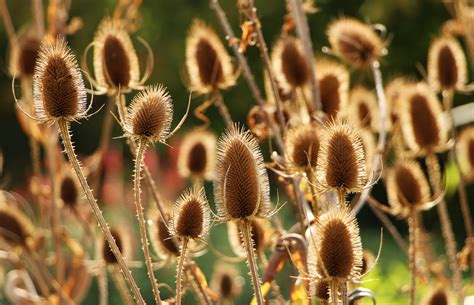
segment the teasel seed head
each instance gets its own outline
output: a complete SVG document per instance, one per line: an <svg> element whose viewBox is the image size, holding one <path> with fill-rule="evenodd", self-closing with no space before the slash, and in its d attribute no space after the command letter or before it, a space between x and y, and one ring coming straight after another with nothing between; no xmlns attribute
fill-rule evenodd
<svg viewBox="0 0 474 305"><path fill-rule="evenodd" d="M158 86L151 86L140 92L134 97L128 109L125 125L126 132L130 134L132 137L141 138L146 138L151 142L164 142L169 132L173 114L173 109L171 97L164 86L160 85Z"/></svg>
<svg viewBox="0 0 474 305"><path fill-rule="evenodd" d="M118 227L111 227L110 230L112 237L113 237L120 252L125 259L130 259L132 246L131 243L130 235L127 234L126 231ZM115 256L111 250L106 239L102 236L100 236L99 243L98 252L99 250L98 256L108 265L113 265L118 263Z"/></svg>
<svg viewBox="0 0 474 305"><path fill-rule="evenodd" d="M114 94L120 88L121 92L128 92L132 88L136 87L140 82L140 78L139 63L137 55L124 23L118 19L113 19L106 17L101 23L95 35L93 43L94 47L93 62L95 76L99 87L106 90L110 94Z"/></svg>
<svg viewBox="0 0 474 305"><path fill-rule="evenodd" d="M385 93L387 104L388 109L388 113L390 113L390 120L392 124L398 121L400 114L400 100L401 94L407 86L413 85L414 81L406 77L401 76L393 79L389 82L385 88Z"/></svg>
<svg viewBox="0 0 474 305"><path fill-rule="evenodd" d="M375 263L375 258L373 254L368 250L363 250L362 264L361 267L360 273L361 275L365 275L373 266L376 262Z"/></svg>
<svg viewBox="0 0 474 305"><path fill-rule="evenodd" d="M354 193L362 191L367 181L367 174L366 163L363 144L358 130L353 126L341 121L332 121L327 124L320 146L318 158L318 163L316 168L317 188L319 192L324 193L333 190L337 190L346 193Z"/></svg>
<svg viewBox="0 0 474 305"><path fill-rule="evenodd" d="M186 178L191 177L202 179L212 180L214 175L215 165L216 138L214 134L207 131L197 129L190 132L185 135L180 146L178 158L178 171L181 176Z"/></svg>
<svg viewBox="0 0 474 305"><path fill-rule="evenodd" d="M204 240L208 235L210 227L210 212L208 202L203 188L194 187L194 188L188 190L182 194L175 204L170 229L172 235L182 239L199 240Z"/></svg>
<svg viewBox="0 0 474 305"><path fill-rule="evenodd" d="M249 131L245 131L236 124L229 129L218 142L217 149L217 163L216 178L214 181L214 195L220 217L225 221L257 218L263 218L267 216L269 212L269 182L262 155L257 142Z"/></svg>
<svg viewBox="0 0 474 305"><path fill-rule="evenodd" d="M386 183L389 203L393 208L396 213L402 217L407 217L412 210L421 210L424 204L430 202L430 188L426 178L421 168L417 162L413 161L401 161L388 171Z"/></svg>
<svg viewBox="0 0 474 305"><path fill-rule="evenodd" d="M34 227L32 223L28 217L18 208L14 206L10 205L0 205L0 248L4 245L11 247L26 247L29 238L33 237L34 231Z"/></svg>
<svg viewBox="0 0 474 305"><path fill-rule="evenodd" d="M332 22L328 27L327 34L332 50L343 60L357 68L369 66L371 62L378 61L384 52L384 44L371 27L353 18L343 17Z"/></svg>
<svg viewBox="0 0 474 305"><path fill-rule="evenodd" d="M26 34L22 37L20 37L18 47L12 49L10 61L10 73L15 76L22 78L27 78L29 79L33 77L41 45L41 40L35 36L31 34Z"/></svg>
<svg viewBox="0 0 474 305"><path fill-rule="evenodd" d="M374 135L371 131L365 130L360 130L360 136L362 141L364 152L366 163L366 170L369 174L372 170L372 168L374 157L376 153L376 145Z"/></svg>
<svg viewBox="0 0 474 305"><path fill-rule="evenodd" d="M358 86L351 90L350 99L349 105L345 114L348 120L355 126L362 129L372 130L376 130L379 126L378 119L378 106L376 97L374 93L361 86Z"/></svg>
<svg viewBox="0 0 474 305"><path fill-rule="evenodd" d="M173 235L171 233L169 229L168 223L170 222L170 217L167 215L165 215L166 219L164 221L156 210L155 211L151 213L150 217L153 221L148 222L148 229L150 236L150 240L156 254L163 260L171 258L177 258L180 254L179 248L172 239Z"/></svg>
<svg viewBox="0 0 474 305"><path fill-rule="evenodd" d="M442 110L436 94L430 88L426 83L419 83L415 85L407 86L402 93L400 109L401 115L401 122L403 134L405 140L411 150L425 153L434 151L445 146L447 139L447 127L442 114Z"/></svg>
<svg viewBox="0 0 474 305"><path fill-rule="evenodd" d="M203 21L196 19L191 26L186 41L186 65L190 84L190 90L202 94L208 93L216 89L225 89L234 85L237 77L234 73L231 59L220 39L213 29L206 25Z"/></svg>
<svg viewBox="0 0 474 305"><path fill-rule="evenodd" d="M303 47L301 41L291 36L284 36L279 39L273 49L271 57L275 75L279 83L285 92L289 92L295 90L295 89L304 87L310 80L310 71L304 55Z"/></svg>
<svg viewBox="0 0 474 305"><path fill-rule="evenodd" d="M217 292L217 294L221 300L231 300L235 298L242 293L243 279L240 275L237 269L231 265L226 264L222 263L218 263L214 269L215 270L211 281L210 285L213 291Z"/></svg>
<svg viewBox="0 0 474 305"><path fill-rule="evenodd" d="M77 208L81 199L82 190L79 185L76 177L72 175L72 173L68 172L63 174L60 186L60 197L64 205L72 209Z"/></svg>
<svg viewBox="0 0 474 305"><path fill-rule="evenodd" d="M318 154L320 143L320 137L321 137L319 128L311 124L306 124L304 125L300 125L288 131L285 137L285 146L291 167L297 170L304 171L317 166Z"/></svg>
<svg viewBox="0 0 474 305"><path fill-rule="evenodd" d="M424 305L447 305L454 304L451 300L451 298L447 291L446 291L440 283L433 288L431 290L424 299L422 303Z"/></svg>
<svg viewBox="0 0 474 305"><path fill-rule="evenodd" d="M327 59L321 58L316 60L317 71L318 71L317 75L321 97L322 111L330 118L336 118L339 112L347 107L350 77L348 70L343 65Z"/></svg>
<svg viewBox="0 0 474 305"><path fill-rule="evenodd" d="M59 39L54 42L44 41L40 49L34 75L34 82L33 95L36 112L36 116L41 120L48 121L60 119L71 120L77 120L83 117L86 112L86 93L82 77L75 58L70 49L64 40Z"/></svg>
<svg viewBox="0 0 474 305"><path fill-rule="evenodd" d="M262 254L265 250L268 245L270 232L272 232L270 225L266 219L254 219L250 222L251 228L251 232L254 249L257 254ZM228 237L231 247L232 251L238 256L244 258L248 257L246 251L242 244L240 235L238 227L235 222L228 222Z"/></svg>
<svg viewBox="0 0 474 305"><path fill-rule="evenodd" d="M454 90L463 88L467 81L467 62L462 48L459 42L453 37L448 37L444 36L436 39L430 45L428 56L428 81L431 87L437 91L444 90Z"/></svg>
<svg viewBox="0 0 474 305"><path fill-rule="evenodd" d="M327 281L318 281L310 284L310 289L311 295L313 295L317 300L321 301L326 302L330 300L329 285Z"/></svg>
<svg viewBox="0 0 474 305"><path fill-rule="evenodd" d="M469 181L474 181L474 126L468 126L462 130L458 138L456 145L456 152L460 165L460 170L464 177Z"/></svg>

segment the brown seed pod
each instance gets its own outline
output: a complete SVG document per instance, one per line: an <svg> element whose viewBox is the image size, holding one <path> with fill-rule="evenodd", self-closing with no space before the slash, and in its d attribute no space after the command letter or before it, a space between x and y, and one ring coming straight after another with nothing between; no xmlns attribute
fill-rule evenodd
<svg viewBox="0 0 474 305"><path fill-rule="evenodd" d="M335 118L341 110L346 109L348 102L349 83L350 75L346 68L342 65L332 61L322 58L316 60L318 74L317 75L321 97L322 111L330 118Z"/></svg>
<svg viewBox="0 0 474 305"><path fill-rule="evenodd" d="M438 149L446 144L447 136L447 127L442 114L442 110L439 102L435 94L426 83L419 83L416 85L407 86L402 93L400 109L401 115L401 122L403 134L405 140L411 150L424 153Z"/></svg>
<svg viewBox="0 0 474 305"><path fill-rule="evenodd" d="M378 61L384 52L384 44L371 27L353 18L343 17L332 22L328 27L327 34L331 47L335 54L342 58L345 61L357 68L369 66L371 62Z"/></svg>
<svg viewBox="0 0 474 305"><path fill-rule="evenodd" d="M32 78L35 70L36 61L37 61L41 45L41 40L30 34L26 34L19 39L19 44L17 48L12 49L10 61L10 73L15 76L22 78Z"/></svg>
<svg viewBox="0 0 474 305"><path fill-rule="evenodd" d="M162 219L158 212L152 212L151 218L153 221L148 222L148 229L150 236L151 243L157 255L162 259L176 258L180 255L179 247L175 244L171 238L173 237L170 232L167 224L169 221L169 217L166 218L166 223Z"/></svg>
<svg viewBox="0 0 474 305"><path fill-rule="evenodd" d="M358 86L351 90L349 106L347 107L345 115L349 121L355 126L362 129L375 130L379 129L378 114L378 106L376 97L374 93L361 86Z"/></svg>
<svg viewBox="0 0 474 305"><path fill-rule="evenodd" d="M186 40L186 65L189 78L189 84L190 90L202 94L210 92L218 88L225 89L234 85L236 80L236 76L233 70L231 59L220 39L212 28L206 25L203 21L197 19L193 21Z"/></svg>
<svg viewBox="0 0 474 305"><path fill-rule="evenodd" d="M132 88L136 87L140 82L140 75L138 58L124 23L118 19L113 19L106 17L100 24L93 41L94 49L93 59L94 71L98 87L111 93L116 92L120 86L121 92L128 92Z"/></svg>
<svg viewBox="0 0 474 305"><path fill-rule="evenodd" d="M34 232L34 226L24 213L17 208L13 206L9 205L2 205L0 208L0 248L2 245L6 245L10 247L26 247L28 239L32 237Z"/></svg>
<svg viewBox="0 0 474 305"><path fill-rule="evenodd" d="M320 130L315 126L310 124L306 124L290 129L285 136L285 146L291 166L295 169L304 171L317 166L318 154L320 143Z"/></svg>
<svg viewBox="0 0 474 305"><path fill-rule="evenodd" d="M226 264L222 263L218 263L215 267L210 286L217 294L221 300L231 300L235 298L241 294L242 290L243 283L243 279L240 275L237 269L231 265Z"/></svg>
<svg viewBox="0 0 474 305"><path fill-rule="evenodd" d="M251 221L251 229L252 239L255 251L258 254L262 254L265 250L268 245L270 232L272 232L270 225L266 219L255 219ZM232 222L227 223L228 229L228 237L231 247L232 251L239 257L246 258L247 254L242 244L237 223Z"/></svg>
<svg viewBox="0 0 474 305"><path fill-rule="evenodd" d="M437 285L427 294L422 303L424 305L445 305L454 304L451 300L451 298L447 291L444 289L442 285Z"/></svg>
<svg viewBox="0 0 474 305"><path fill-rule="evenodd" d="M59 39L55 42L44 42L40 49L34 75L34 93L33 95L37 118L46 121L51 120L55 120L60 118L68 120L77 120L84 116L86 111L86 92L81 74L74 56L64 40Z"/></svg>
<svg viewBox="0 0 474 305"><path fill-rule="evenodd" d="M462 89L465 85L467 81L467 62L462 48L458 41L455 38L443 36L436 39L430 45L428 56L428 81L431 87L438 91L441 90L449 90Z"/></svg>
<svg viewBox="0 0 474 305"><path fill-rule="evenodd" d="M216 178L214 181L214 195L220 217L225 221L231 220L250 219L256 217L266 217L269 212L269 185L267 173L264 164L262 155L255 139L249 132L235 125L228 130L218 142L217 149L217 163Z"/></svg>
<svg viewBox="0 0 474 305"><path fill-rule="evenodd" d="M336 190L348 193L361 192L367 181L367 172L363 144L358 130L354 127L344 122L336 121L332 121L326 125L326 130L322 139L318 159L318 163L316 168L317 186L318 191L322 193L332 190Z"/></svg>
<svg viewBox="0 0 474 305"><path fill-rule="evenodd" d="M461 172L468 181L474 181L474 126L469 126L464 128L460 134L457 143L456 148L456 152L460 164L460 168Z"/></svg>
<svg viewBox="0 0 474 305"><path fill-rule="evenodd" d="M110 229L112 237L114 238L118 248L120 252L125 259L130 259L132 246L131 243L130 235L127 234L126 231L120 228L116 227ZM97 247L98 251L98 257L102 260L108 265L118 264L115 256L111 250L106 240L101 236L99 240L99 246Z"/></svg>
<svg viewBox="0 0 474 305"><path fill-rule="evenodd" d="M81 198L82 190L78 184L76 177L69 174L69 173L63 175L60 186L60 197L62 201L65 206L73 209L77 207L79 203Z"/></svg>
<svg viewBox="0 0 474 305"><path fill-rule="evenodd" d="M132 137L143 137L148 138L151 142L164 141L168 135L173 115L173 109L171 97L163 85L147 87L145 90L139 92L133 99L127 111L126 124L125 129Z"/></svg>
<svg viewBox="0 0 474 305"><path fill-rule="evenodd" d="M192 177L194 178L212 180L214 175L215 163L216 139L215 135L207 131L197 129L186 134L183 139L179 149L178 161L178 171L181 176L187 178Z"/></svg>

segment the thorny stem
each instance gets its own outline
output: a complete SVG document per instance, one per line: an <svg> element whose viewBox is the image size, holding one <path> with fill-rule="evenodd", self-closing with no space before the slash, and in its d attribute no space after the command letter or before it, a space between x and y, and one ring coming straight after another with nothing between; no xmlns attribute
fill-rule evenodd
<svg viewBox="0 0 474 305"><path fill-rule="evenodd" d="M457 293L461 303L463 299L462 290L462 277L456 256L456 241L453 233L452 226L449 216L445 199L444 198L438 203L437 208L441 225L441 229L444 240L445 246L448 256L453 276L453 284L454 288ZM441 179L440 166L437 158L434 153L429 153L425 160L428 169L429 179L435 195L435 197L441 194Z"/></svg>
<svg viewBox="0 0 474 305"><path fill-rule="evenodd" d="M256 260L254 247L252 238L251 237L251 225L250 220L246 219L242 219L244 220L240 220L239 225L243 242L247 253L247 260L251 275L252 282L254 290L256 300L258 305L263 305L264 302L261 290L261 284L260 279L258 273L258 269Z"/></svg>
<svg viewBox="0 0 474 305"><path fill-rule="evenodd" d="M337 305L339 304L338 291L338 285L339 287L337 280L331 280L330 283L329 288L331 297L331 301L332 305Z"/></svg>
<svg viewBox="0 0 474 305"><path fill-rule="evenodd" d="M112 277L116 285L123 300L126 305L134 305L133 299L131 297L125 282L123 278L120 274L120 269L115 266L114 265L112 272Z"/></svg>
<svg viewBox="0 0 474 305"><path fill-rule="evenodd" d="M348 305L348 286L347 282L343 282L342 284L341 282L341 291L342 305Z"/></svg>
<svg viewBox="0 0 474 305"><path fill-rule="evenodd" d="M149 244L146 230L145 225L145 219L143 211L143 207L141 201L141 171L145 153L147 145L147 138L142 138L139 142L136 155L135 162L135 170L134 185L135 203L137 216L139 224L142 248L144 255L148 276L151 282L152 287L155 300L156 304L161 304L160 294L156 279L153 270L151 256L149 250Z"/></svg>
<svg viewBox="0 0 474 305"><path fill-rule="evenodd" d="M5 0L0 0L0 13L2 17L5 28L9 41L10 47L13 49L17 47L18 47L18 39L15 32L7 5Z"/></svg>
<svg viewBox="0 0 474 305"><path fill-rule="evenodd" d="M179 260L177 272L176 289L176 303L177 305L181 305L182 299L182 277L184 269L184 263L186 259L186 253L188 242L188 238L184 238L182 242Z"/></svg>
<svg viewBox="0 0 474 305"><path fill-rule="evenodd" d="M416 288L417 266L416 261L417 237L418 229L417 222L417 218L416 211L413 209L408 217L409 235L410 244L409 249L409 265L411 273L410 299L410 305L416 305Z"/></svg>
<svg viewBox="0 0 474 305"><path fill-rule="evenodd" d="M87 199L102 231L120 267L122 274L130 286L133 294L136 300L139 304L145 305L145 302L135 281L133 278L131 273L127 266L123 257L111 233L108 225L101 212L84 176L79 162L75 154L71 139L68 122L63 119L59 119L57 122L62 139L64 144L65 150L70 162L73 167L76 174L85 193Z"/></svg>

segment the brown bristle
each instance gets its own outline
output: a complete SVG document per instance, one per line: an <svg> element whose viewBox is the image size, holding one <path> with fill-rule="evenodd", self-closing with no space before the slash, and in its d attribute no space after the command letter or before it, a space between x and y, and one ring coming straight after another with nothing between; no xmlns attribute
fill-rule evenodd
<svg viewBox="0 0 474 305"><path fill-rule="evenodd" d="M215 87L217 83L222 82L223 75L222 68L216 52L208 40L203 38L197 43L195 55L196 57L196 61L198 65L200 78L203 84L207 86Z"/></svg>
<svg viewBox="0 0 474 305"><path fill-rule="evenodd" d="M218 295L224 303L234 298L241 293L242 288L242 284L241 279L239 272L233 265L229 265L224 263L218 263L213 270L215 270L210 285L213 291L217 292Z"/></svg>
<svg viewBox="0 0 474 305"><path fill-rule="evenodd" d="M16 208L10 207L12 208L0 208L0 240L2 240L11 246L25 246L27 240L32 234L32 226L28 218Z"/></svg>
<svg viewBox="0 0 474 305"><path fill-rule="evenodd" d="M339 133L333 136L329 143L328 159L326 179L330 186L336 188L351 188L355 186L357 182L358 168L356 153L349 138L345 134Z"/></svg>
<svg viewBox="0 0 474 305"><path fill-rule="evenodd" d="M196 239L202 234L203 229L204 217L200 202L194 199L191 199L182 205L180 211L175 229L178 236L183 237L189 238Z"/></svg>
<svg viewBox="0 0 474 305"><path fill-rule="evenodd" d="M130 63L127 54L123 45L115 36L110 36L106 38L102 52L103 52L104 66L104 71L107 79L113 87L128 87L130 80Z"/></svg>
<svg viewBox="0 0 474 305"><path fill-rule="evenodd" d="M160 219L157 224L158 236L158 242L168 251L173 254L177 256L180 254L179 248L176 245L171 238L172 236L169 231L167 226L166 226L165 222Z"/></svg>
<svg viewBox="0 0 474 305"><path fill-rule="evenodd" d="M345 111L345 115L350 122L356 126L362 129L366 129L370 130L379 128L378 118L377 114L378 110L378 106L375 94L364 87L358 86L351 90L350 97L349 107Z"/></svg>
<svg viewBox="0 0 474 305"><path fill-rule="evenodd" d="M304 169L315 167L317 163L318 153L320 144L319 133L318 129L314 126L308 124L306 125L301 125L288 131L285 140L285 144L289 158L293 166Z"/></svg>
<svg viewBox="0 0 474 305"><path fill-rule="evenodd" d="M448 46L444 46L440 51L438 62L438 69L439 81L442 87L447 88L451 88L455 86L458 77L456 64L454 56L451 50Z"/></svg>
<svg viewBox="0 0 474 305"><path fill-rule="evenodd" d="M338 78L334 75L327 75L327 76L319 80L319 86L321 94L321 98L322 110L325 113L330 117L335 118L340 108L340 96L338 91L340 84Z"/></svg>
<svg viewBox="0 0 474 305"><path fill-rule="evenodd" d="M435 146L439 141L439 135L437 131L438 130L437 121L430 109L427 101L425 97L420 95L414 95L411 100L411 112L410 114L413 118L412 122L413 126L414 135L417 142L420 147L428 147Z"/></svg>
<svg viewBox="0 0 474 305"><path fill-rule="evenodd" d="M201 143L196 143L192 148L189 154L188 165L188 167L192 173L199 173L203 172L206 167L207 157L206 150L203 144Z"/></svg>
<svg viewBox="0 0 474 305"><path fill-rule="evenodd" d="M214 177L215 161L215 155L216 139L215 135L207 131L197 129L185 134L179 149L178 160L178 171L181 176L186 178L191 177L201 179L206 179L210 180Z"/></svg>
<svg viewBox="0 0 474 305"><path fill-rule="evenodd" d="M254 221L251 221L251 231L254 247L257 253L261 253L264 249L265 248L264 235L265 233L263 228L256 220L252 220Z"/></svg>
<svg viewBox="0 0 474 305"><path fill-rule="evenodd" d="M18 57L18 69L21 75L29 77L33 76L36 63L41 44L39 40L33 37L30 37L25 39L21 42Z"/></svg>
<svg viewBox="0 0 474 305"><path fill-rule="evenodd" d="M117 262L115 255L114 255L109 246L106 240L103 241L102 250L102 257L106 264L116 264ZM117 247L122 255L124 254L123 251L123 242L120 232L112 228L110 231L112 236L114 239L116 243Z"/></svg>
<svg viewBox="0 0 474 305"><path fill-rule="evenodd" d="M227 299L232 297L233 291L233 284L234 286L233 280L229 274L225 273L223 274L222 274L219 285L220 290L219 288L220 295L223 299Z"/></svg>
<svg viewBox="0 0 474 305"><path fill-rule="evenodd" d="M62 181L61 183L60 190L60 197L65 205L71 208L73 208L77 206L79 199L79 195L77 185L73 178L69 176L65 176Z"/></svg>
<svg viewBox="0 0 474 305"><path fill-rule="evenodd" d="M283 48L281 53L281 57L282 71L288 83L294 88L302 87L308 82L309 78L309 72L306 61L301 51L296 44L296 39L285 39L283 44Z"/></svg>
<svg viewBox="0 0 474 305"><path fill-rule="evenodd" d="M329 301L330 297L329 291L329 287L328 282L324 281L319 281L315 286L315 296L318 300Z"/></svg>
<svg viewBox="0 0 474 305"><path fill-rule="evenodd" d="M399 192L399 196L409 205L414 205L422 200L422 196L420 188L416 178L409 169L402 166L400 166L395 169L396 173L395 172L397 187Z"/></svg>
<svg viewBox="0 0 474 305"><path fill-rule="evenodd" d="M340 111L346 108L348 102L349 80L349 73L344 66L336 62L323 58L317 58L316 64L318 73L317 74L321 98L322 111L330 118L336 118L336 117Z"/></svg>

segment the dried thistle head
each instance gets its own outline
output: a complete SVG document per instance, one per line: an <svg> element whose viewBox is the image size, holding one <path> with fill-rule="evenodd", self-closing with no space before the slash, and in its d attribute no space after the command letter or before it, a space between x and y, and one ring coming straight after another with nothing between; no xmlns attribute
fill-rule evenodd
<svg viewBox="0 0 474 305"><path fill-rule="evenodd" d="M148 221L148 228L150 236L150 240L156 254L163 260L171 258L175 258L180 255L180 251L178 246L173 242L172 238L173 236L170 231L167 223L169 223L170 219L169 215L165 215L166 219L167 220L163 220L158 212L156 211L151 213L151 218L153 221Z"/></svg>
<svg viewBox="0 0 474 305"><path fill-rule="evenodd" d="M197 129L188 133L184 136L179 150L178 161L178 171L181 176L186 178L191 177L199 179L205 179L210 180L214 177L215 163L216 139L214 134L204 130Z"/></svg>
<svg viewBox="0 0 474 305"><path fill-rule="evenodd" d="M254 219L250 222L251 230L251 236L254 247L257 254L263 254L268 245L272 230L270 225L266 219ZM242 244L238 226L235 222L230 222L227 224L228 228L228 237L233 253L240 257L245 258L247 257L247 252Z"/></svg>
<svg viewBox="0 0 474 305"><path fill-rule="evenodd" d="M171 234L181 239L202 240L206 238L209 232L210 226L210 212L208 202L203 188L199 188L195 187L184 192L175 204L172 218L170 224Z"/></svg>
<svg viewBox="0 0 474 305"><path fill-rule="evenodd" d="M44 41L40 49L34 75L33 99L38 119L45 121L50 121L59 119L72 120L77 120L86 115L86 93L82 77L75 58L70 49L64 40L59 39L54 42Z"/></svg>
<svg viewBox="0 0 474 305"><path fill-rule="evenodd" d="M132 245L131 237L125 230L120 227L112 227L110 230L112 237L113 237L120 252L125 259L130 259L131 255ZM117 264L117 260L116 260L115 256L110 248L106 239L100 235L97 249L98 253L97 254L100 259L105 262L106 265L112 265Z"/></svg>
<svg viewBox="0 0 474 305"><path fill-rule="evenodd" d="M461 172L465 178L469 181L474 181L474 126L468 126L462 130L458 138L456 145L456 153L459 159L460 167Z"/></svg>
<svg viewBox="0 0 474 305"><path fill-rule="evenodd" d="M320 145L320 137L321 137L319 128L311 124L306 124L304 125L300 125L288 131L285 137L285 149L286 149L288 158L292 168L303 171L316 167L318 158L318 153Z"/></svg>
<svg viewBox="0 0 474 305"><path fill-rule="evenodd" d="M190 90L194 91L200 94L204 94L212 91L216 89L225 89L234 85L237 77L234 73L231 59L220 39L212 28L206 25L203 21L196 19L191 26L186 41L186 65L190 84Z"/></svg>
<svg viewBox="0 0 474 305"><path fill-rule="evenodd" d="M333 61L327 59L321 58L316 61L318 74L317 75L321 97L322 111L330 118L335 118L341 110L346 109L348 102L349 83L350 77L348 70L342 65Z"/></svg>
<svg viewBox="0 0 474 305"><path fill-rule="evenodd" d="M33 236L34 232L34 226L30 220L21 210L16 207L12 205L0 205L0 246L6 245L10 247L26 247L28 240Z"/></svg>
<svg viewBox="0 0 474 305"><path fill-rule="evenodd" d="M80 202L82 194L82 189L78 183L77 179L70 171L66 171L62 176L60 184L60 198L65 206L72 209L77 208Z"/></svg>
<svg viewBox="0 0 474 305"><path fill-rule="evenodd" d="M10 60L10 73L21 78L27 78L29 79L33 77L41 45L41 40L35 36L30 34L26 34L19 39L18 47L12 49Z"/></svg>
<svg viewBox="0 0 474 305"><path fill-rule="evenodd" d="M136 87L140 84L140 79L139 64L137 55L124 23L119 19L113 19L106 17L100 24L93 41L94 49L93 60L94 72L99 90L104 90L113 95L120 88L121 92L127 92Z"/></svg>
<svg viewBox="0 0 474 305"><path fill-rule="evenodd" d="M219 263L215 266L214 271L210 285L213 291L217 292L217 294L221 300L231 300L237 297L242 293L243 283L243 279L240 275L239 271L232 265L221 263Z"/></svg>
<svg viewBox="0 0 474 305"><path fill-rule="evenodd" d="M447 305L454 304L454 301L453 303L451 297L449 294L441 284L439 284L432 288L428 293L421 303L424 305Z"/></svg>
<svg viewBox="0 0 474 305"><path fill-rule="evenodd" d="M378 106L376 97L374 93L361 86L358 86L351 90L350 96L350 100L349 105L345 114L348 120L355 126L361 129L375 130L379 127L378 116Z"/></svg>
<svg viewBox="0 0 474 305"><path fill-rule="evenodd" d="M450 90L463 89L467 81L467 62L462 48L459 42L454 37L445 36L435 39L430 46L428 56L428 81L431 87L437 91L444 90Z"/></svg>
<svg viewBox="0 0 474 305"><path fill-rule="evenodd" d="M417 162L413 161L401 161L388 171L386 183L389 203L392 207L395 213L403 217L407 217L412 210L421 210L425 204L430 201L430 189L426 178L421 168Z"/></svg>
<svg viewBox="0 0 474 305"><path fill-rule="evenodd" d="M305 86L310 81L310 71L304 55L303 47L301 41L291 36L284 36L279 39L273 49L271 57L273 68L278 82L286 93Z"/></svg>
<svg viewBox="0 0 474 305"><path fill-rule="evenodd" d="M147 87L145 90L139 92L132 100L131 104L128 108L125 125L126 132L133 137L142 138L146 138L151 142L163 142L166 138L169 132L173 114L173 109L171 97L163 85Z"/></svg>
<svg viewBox="0 0 474 305"><path fill-rule="evenodd" d="M343 17L332 22L328 27L327 34L331 47L335 54L356 68L369 66L371 62L378 61L384 52L384 44L373 28L353 18Z"/></svg>
<svg viewBox="0 0 474 305"><path fill-rule="evenodd" d="M409 147L412 151L424 153L437 150L445 146L447 139L447 127L442 114L442 110L436 94L430 88L426 83L419 83L415 85L406 86L402 92L400 109L402 130L404 138Z"/></svg>
<svg viewBox="0 0 474 305"><path fill-rule="evenodd" d="M332 190L337 190L346 193L354 193L359 192L364 188L367 181L367 171L363 144L358 130L353 126L341 121L332 121L327 124L323 137L321 141L316 170L317 184L317 189L322 193Z"/></svg>

